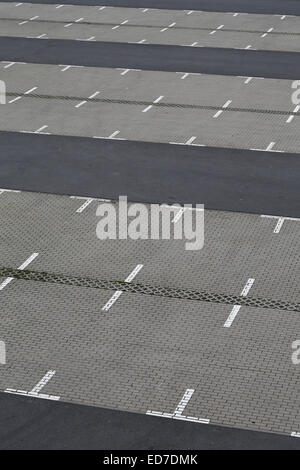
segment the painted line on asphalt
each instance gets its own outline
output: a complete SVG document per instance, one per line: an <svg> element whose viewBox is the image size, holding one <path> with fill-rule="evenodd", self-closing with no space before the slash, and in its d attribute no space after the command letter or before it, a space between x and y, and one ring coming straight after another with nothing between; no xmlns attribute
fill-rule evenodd
<svg viewBox="0 0 300 470"><path fill-rule="evenodd" d="M102 311L108 311L111 307L121 295L124 292L120 290L121 291L116 291L113 295L104 306L103 308L102 306ZM135 268L129 275L124 281L130 283L136 276L143 267L143 264L138 264Z"/></svg>
<svg viewBox="0 0 300 470"><path fill-rule="evenodd" d="M175 409L173 413L160 412L149 410L145 414L158 417L163 417L167 418L180 420L200 423L205 424L209 424L210 420L209 419L193 417L191 416L186 416L182 414L187 405L195 391L194 389L186 389L186 390L181 400Z"/></svg>
<svg viewBox="0 0 300 470"><path fill-rule="evenodd" d="M232 100L228 100L222 107L223 109L216 112L214 116L212 117L214 118L218 118L223 112L223 110L228 108L228 107L232 102Z"/></svg>
<svg viewBox="0 0 300 470"><path fill-rule="evenodd" d="M39 393L55 374L57 372L54 370L49 370L45 375L38 383L38 384L34 386L32 390L28 392L28 391L21 390L8 388L3 392L7 393L12 394L32 397L57 401L61 398L58 396L51 395Z"/></svg>
<svg viewBox="0 0 300 470"><path fill-rule="evenodd" d="M161 96L159 96L155 101L154 99L153 104L156 104L160 102L164 97L162 94ZM151 105L147 106L144 110L141 111L144 113L145 113L153 107L153 105Z"/></svg>
<svg viewBox="0 0 300 470"><path fill-rule="evenodd" d="M223 326L227 328L231 327L231 326L239 311L241 307L241 305L234 305L226 321ZM251 288L255 281L255 279L253 278L249 278L240 295L244 297L248 294Z"/></svg>
<svg viewBox="0 0 300 470"><path fill-rule="evenodd" d="M284 221L286 221L287 220L300 222L300 219L296 218L279 216L265 215L261 215L262 218L266 218L277 219L277 222L273 232L274 233L278 234L280 231L283 225Z"/></svg>
<svg viewBox="0 0 300 470"><path fill-rule="evenodd" d="M34 253L18 268L16 269L20 270L24 270L30 263L34 261L34 259L40 254L38 253ZM0 285L0 291L4 289L14 278L12 277L8 278L6 278Z"/></svg>

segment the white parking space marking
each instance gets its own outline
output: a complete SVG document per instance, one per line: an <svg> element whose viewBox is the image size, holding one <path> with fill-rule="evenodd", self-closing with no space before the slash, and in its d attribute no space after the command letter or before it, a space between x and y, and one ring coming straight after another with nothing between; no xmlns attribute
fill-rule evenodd
<svg viewBox="0 0 300 470"><path fill-rule="evenodd" d="M187 389L178 405L175 409L173 413L158 412L156 411L149 410L145 413L148 415L160 417L175 419L186 421L195 422L205 424L209 424L210 420L209 419L193 417L191 416L186 416L182 414L187 405L195 391L194 389Z"/></svg>
<svg viewBox="0 0 300 470"><path fill-rule="evenodd" d="M6 192L20 193L22 191L18 190L15 190L0 188L0 195Z"/></svg>
<svg viewBox="0 0 300 470"><path fill-rule="evenodd" d="M159 96L154 102L153 100L153 104L156 104L160 102L164 97L165 96ZM154 105L150 105L148 106L143 110L141 111L144 113L145 113L150 110L153 106Z"/></svg>
<svg viewBox="0 0 300 470"><path fill-rule="evenodd" d="M33 253L21 266L16 269L20 270L24 270L29 264L33 262L35 258L40 254L38 253ZM6 278L0 285L0 291L4 289L14 278L12 277L8 277L10 278Z"/></svg>
<svg viewBox="0 0 300 470"><path fill-rule="evenodd" d="M112 30L114 30L120 28L120 26L121 26L128 23L130 21L128 20L124 20L124 21L120 23L120 24L113 27L112 26Z"/></svg>
<svg viewBox="0 0 300 470"><path fill-rule="evenodd" d="M293 113L298 113L300 109L300 105L298 105L294 108ZM295 116L293 115L292 115L285 121L288 123L292 122L292 120L293 120Z"/></svg>
<svg viewBox="0 0 300 470"><path fill-rule="evenodd" d="M166 27L160 30L160 32L164 32L168 30L170 28L174 27L176 24L176 22L171 23L168 27Z"/></svg>
<svg viewBox="0 0 300 470"><path fill-rule="evenodd" d="M222 107L223 109L216 112L214 116L213 117L213 118L217 118L222 114L224 109L228 108L228 107L232 102L232 100L228 100Z"/></svg>
<svg viewBox="0 0 300 470"><path fill-rule="evenodd" d="M270 28L267 32L261 35L261 38L263 38L267 36L268 34L269 33L273 31L274 29L275 28Z"/></svg>
<svg viewBox="0 0 300 470"><path fill-rule="evenodd" d="M119 298L123 291L119 290L120 291L116 291L106 304L102 307L102 311L108 311L111 307L116 301ZM136 276L143 267L143 264L138 264L135 268L125 280L125 282L126 282L130 283Z"/></svg>
<svg viewBox="0 0 300 470"><path fill-rule="evenodd" d="M224 327L228 328L231 327L231 326L239 311L241 307L241 305L234 305L229 316L224 324ZM249 292L251 288L255 281L255 279L251 278L249 278L240 295L246 297Z"/></svg>
<svg viewBox="0 0 300 470"><path fill-rule="evenodd" d="M6 346L4 341L0 341L0 364L5 365L6 363Z"/></svg>
<svg viewBox="0 0 300 470"><path fill-rule="evenodd" d="M45 394L40 393L40 392L53 376L55 375L56 371L54 370L49 370L45 375L31 391L27 391L15 389L8 388L3 392L17 395L33 397L37 398L46 399L57 401L61 398L58 396L51 395Z"/></svg>
<svg viewBox="0 0 300 470"><path fill-rule="evenodd" d="M280 231L283 225L284 221L288 220L289 221L293 221L300 222L300 219L298 218L285 217L279 216L265 215L261 215L262 218L265 218L276 219L277 221L276 225L273 231L273 233L277 233L276 234L280 233Z"/></svg>
<svg viewBox="0 0 300 470"><path fill-rule="evenodd" d="M291 432L291 436L294 437L300 438L300 432Z"/></svg>
<svg viewBox="0 0 300 470"><path fill-rule="evenodd" d="M255 151L266 151L266 152L270 151L279 153L283 153L283 151L279 150L274 150L274 146L276 145L276 142L271 142L267 147L266 149L260 149L254 148L250 148L250 150Z"/></svg>

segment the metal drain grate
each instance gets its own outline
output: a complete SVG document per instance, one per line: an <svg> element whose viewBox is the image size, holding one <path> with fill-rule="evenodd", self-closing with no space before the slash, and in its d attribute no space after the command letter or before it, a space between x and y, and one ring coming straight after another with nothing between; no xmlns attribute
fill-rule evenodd
<svg viewBox="0 0 300 470"><path fill-rule="evenodd" d="M289 116L291 115L300 116L300 112L266 109L248 108L228 107L223 109L222 105L217 106L207 105L185 104L160 102L156 103L149 101L142 101L118 99L95 98L68 96L40 95L32 93L26 95L26 94L14 92L9 92L6 96L15 97L22 96L22 98L50 99L57 100L82 101L98 103L116 104L135 105L159 107L173 108L209 110L216 111L222 109L223 112L247 112L263 114L269 114Z"/></svg>
<svg viewBox="0 0 300 470"><path fill-rule="evenodd" d="M219 293L201 292L191 290L135 283L128 283L124 281L112 280L105 280L82 277L76 277L67 275L27 270L21 270L2 267L0 270L0 277L11 277L15 279L54 283L71 286L101 289L116 290L120 290L124 292L172 298L175 299L200 301L233 305L242 305L250 307L276 309L290 311L300 312L300 304L277 300L269 299L229 295Z"/></svg>

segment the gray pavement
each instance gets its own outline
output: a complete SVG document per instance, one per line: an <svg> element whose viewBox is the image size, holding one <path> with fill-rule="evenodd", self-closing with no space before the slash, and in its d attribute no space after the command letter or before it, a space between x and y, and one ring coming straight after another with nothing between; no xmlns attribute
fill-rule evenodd
<svg viewBox="0 0 300 470"><path fill-rule="evenodd" d="M292 80L261 79L180 73L77 67L46 65L18 64L3 62L0 66L0 76L7 84L7 104L1 108L0 127L4 131L32 132L98 138L115 137L119 139L177 144L191 143L196 145L296 153L300 146L300 136L298 130L299 113L292 102Z"/></svg>
<svg viewBox="0 0 300 470"><path fill-rule="evenodd" d="M159 296L124 293L107 311L101 310L114 291L61 285L59 279L56 284L33 281L14 280L2 289L1 296L6 315L1 320L1 331L6 340L8 364L1 369L1 391L24 395L37 387L47 373L52 376L38 390L48 398L142 413L153 412L172 413L187 390L195 390L184 414L219 425L290 434L298 431L300 425L299 396L296 392L300 371L291 361L291 346L299 326L299 313L271 308L242 307L233 322L225 328L232 306L210 302L167 299ZM95 234L97 220L95 216L96 201L77 213L84 201L67 197L28 193L4 192L1 196L1 219L5 221L4 243L1 247L1 265L7 267L18 267L34 253L39 254L30 264L30 270L104 279L125 279L138 264L144 265L133 282L144 284L239 295L248 279L255 279L249 296L278 300L297 301L300 293L296 283L299 275L298 250L300 221L287 221L278 233L274 234L274 220L252 215L206 211L205 224L206 240L203 250L187 254L182 241L100 242Z"/></svg>
<svg viewBox="0 0 300 470"><path fill-rule="evenodd" d="M114 8L85 6L64 6L60 8L52 5L39 5L22 3L17 9L15 4L0 3L0 26L1 36L35 37L39 38L88 40L93 41L132 42L148 44L163 44L202 47L218 47L244 49L278 50L300 52L300 19L296 17L271 15L255 15L231 13L202 12L182 10L155 10L124 8Z"/></svg>
<svg viewBox="0 0 300 470"><path fill-rule="evenodd" d="M0 274L1 318L0 414L9 427L0 426L0 448L95 448L112 447L149 448L160 446L190 448L191 443L200 448L299 448L300 425L299 366L292 361L292 345L299 337L299 185L300 145L298 128L299 106L292 102L293 82L300 78L299 37L299 6L294 0L249 2L223 1L165 1L161 9L155 10L155 0L144 2L108 0L105 7L92 0L72 6L43 2L0 2L0 79L6 83L6 104L0 104L0 226ZM123 194L132 202L181 203L205 204L205 245L200 251L185 251L183 240L98 240L96 209L108 199L116 199ZM50 434L61 425L59 420L73 412L73 426L80 414L80 432L70 439L67 425L62 427L65 440L59 441ZM94 429L98 443L81 434L91 415L104 421ZM46 436L38 432L43 421L36 414L50 417L51 423ZM177 211L171 225L178 228L187 213ZM152 439L157 424L156 438L168 432L169 441ZM18 431L10 412L12 406L18 414ZM23 426L30 437L25 439L19 428ZM141 426L144 430L143 439L136 438ZM126 439L119 436L124 422Z"/></svg>

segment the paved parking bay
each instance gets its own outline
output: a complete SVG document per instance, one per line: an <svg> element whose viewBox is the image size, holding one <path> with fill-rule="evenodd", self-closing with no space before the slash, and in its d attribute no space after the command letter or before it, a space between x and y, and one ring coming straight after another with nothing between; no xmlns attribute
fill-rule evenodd
<svg viewBox="0 0 300 470"><path fill-rule="evenodd" d="M283 15L257 15L232 13L202 12L183 10L166 10L123 8L113 8L94 6L74 6L41 5L25 3L18 4L12 3L0 3L0 26L1 36L10 36L61 39L72 39L88 41L128 42L146 44L164 44L197 47L218 47L244 49L253 49L287 51L300 52L299 17Z"/></svg>
<svg viewBox="0 0 300 470"><path fill-rule="evenodd" d="M96 236L96 208L102 201L92 201L42 194L4 191L1 195L0 216L5 223L1 247L1 266L60 274L54 283L29 280L1 280L1 297L5 315L1 319L1 333L6 337L7 365L1 368L1 390L10 393L66 401L157 415L170 414L177 420L176 410L180 404L185 410L178 419L289 434L300 431L298 382L299 370L291 361L291 345L299 328L299 314L292 305L299 301L299 291L296 284L299 273L299 220L285 220L278 231L278 220L254 215L205 211L205 248L192 254L185 251L182 241L100 242ZM275 304L266 304L260 308L243 306L232 314L235 305L160 297L156 287L170 287L272 300L290 302L290 310L283 310ZM124 292L105 308L114 291L63 284L67 276L123 281L137 266L141 266L130 282L154 286L153 295Z"/></svg>
<svg viewBox="0 0 300 470"><path fill-rule="evenodd" d="M239 448L252 447L300 447L300 366L292 355L299 338L300 316L299 261L300 207L299 194L300 152L299 120L300 36L300 8L295 1L261 0L164 0L124 0L108 0L104 6L97 0L68 0L63 4L48 0L25 2L0 1L0 307L0 446L8 448L93 448L138 448L192 448ZM118 196L127 194L130 210L147 212L149 232L156 227L149 215L150 203L162 204L163 221L170 219L171 237L161 240L162 226L158 231L159 238L102 240L97 237L98 211L108 203L116 210L116 229L128 227L128 221L119 212ZM73 408L71 428L75 430L78 413L84 417L70 440L62 420ZM172 238L193 215L193 231L186 240ZM102 421L92 428L98 443L88 439L88 417ZM186 243L202 245L202 227L204 240L203 248L188 252ZM43 427L41 415L48 420L47 433L36 432ZM174 203L194 205L185 209L170 207ZM59 439L56 427L64 436L64 445ZM170 441L158 439L164 432ZM196 216L200 226L195 237ZM143 208L132 206L136 202L144 203ZM137 437L142 428L144 439Z"/></svg>
<svg viewBox="0 0 300 470"><path fill-rule="evenodd" d="M231 77L197 74L156 72L124 69L109 69L28 64L4 62L0 65L0 76L7 84L7 104L1 107L0 130L118 139L159 142L181 145L201 145L296 153L300 144L298 128L299 112L292 100L292 81L245 77Z"/></svg>

